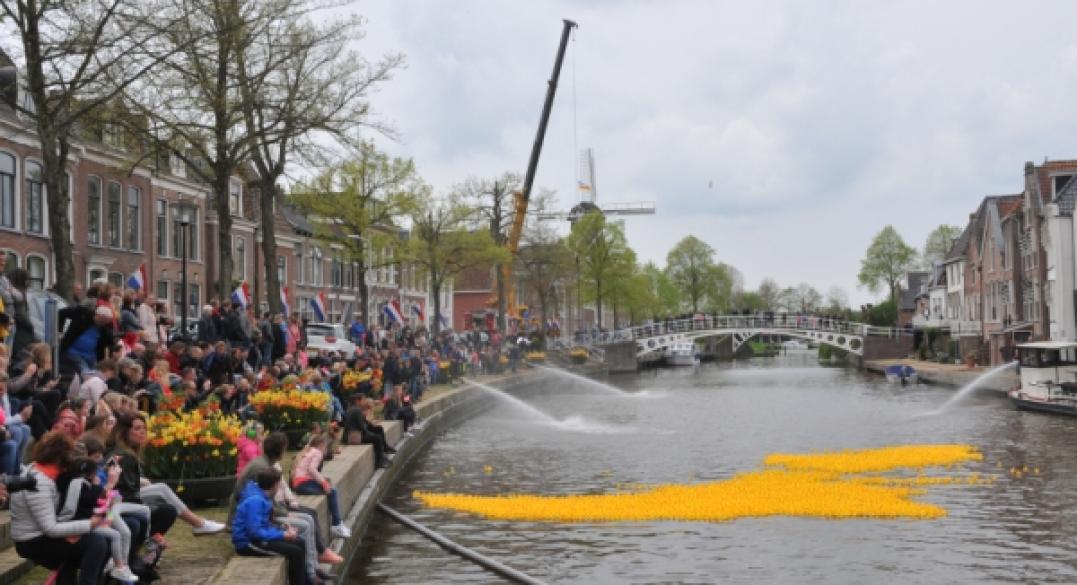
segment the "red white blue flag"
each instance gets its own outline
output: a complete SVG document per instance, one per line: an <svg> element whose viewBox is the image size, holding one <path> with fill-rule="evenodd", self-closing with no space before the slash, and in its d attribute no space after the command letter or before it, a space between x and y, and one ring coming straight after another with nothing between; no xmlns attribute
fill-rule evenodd
<svg viewBox="0 0 1077 585"><path fill-rule="evenodd" d="M146 276L145 263L143 263L128 277L127 284L128 288L138 291L145 289L147 278Z"/></svg>
<svg viewBox="0 0 1077 585"><path fill-rule="evenodd" d="M315 316L319 322L325 322L327 319L327 304L324 292L320 292L310 300L310 304Z"/></svg>
<svg viewBox="0 0 1077 585"><path fill-rule="evenodd" d="M391 322L399 323L403 323L403 318L400 311L399 302L395 299L386 303L383 311Z"/></svg>
<svg viewBox="0 0 1077 585"><path fill-rule="evenodd" d="M248 284L244 280L231 294L231 299L233 303L245 309L249 306L251 299Z"/></svg>

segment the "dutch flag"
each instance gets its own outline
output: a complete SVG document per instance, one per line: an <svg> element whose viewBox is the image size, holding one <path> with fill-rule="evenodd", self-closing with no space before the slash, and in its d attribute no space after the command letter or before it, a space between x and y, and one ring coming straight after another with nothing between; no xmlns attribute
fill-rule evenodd
<svg viewBox="0 0 1077 585"><path fill-rule="evenodd" d="M288 287L285 286L280 288L280 299L283 311L284 316L289 316L290 312L290 306L288 300Z"/></svg>
<svg viewBox="0 0 1077 585"><path fill-rule="evenodd" d="M417 317L420 322L425 322L424 312L422 307L420 303L414 303L411 307L411 312Z"/></svg>
<svg viewBox="0 0 1077 585"><path fill-rule="evenodd" d="M327 305L324 292L320 292L310 300L310 304L315 316L319 322L325 322L327 319Z"/></svg>
<svg viewBox="0 0 1077 585"><path fill-rule="evenodd" d="M233 303L238 305L245 309L247 308L250 303L251 298L250 296L248 284L244 280L231 294L231 299Z"/></svg>
<svg viewBox="0 0 1077 585"><path fill-rule="evenodd" d="M145 263L143 263L131 274L127 280L127 286L131 289L138 291L144 290L147 280L145 267Z"/></svg>
<svg viewBox="0 0 1077 585"><path fill-rule="evenodd" d="M400 323L404 322L400 310L398 301L394 299L385 304L383 311L391 322Z"/></svg>

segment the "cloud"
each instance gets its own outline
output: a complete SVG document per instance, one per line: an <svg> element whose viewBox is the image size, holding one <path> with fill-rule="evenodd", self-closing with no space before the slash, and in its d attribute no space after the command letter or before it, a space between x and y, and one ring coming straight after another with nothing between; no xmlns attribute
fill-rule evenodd
<svg viewBox="0 0 1077 585"><path fill-rule="evenodd" d="M581 23L566 60L537 177L537 186L556 189L565 208L575 203L576 147L596 149L599 201L655 201L659 215L627 219L629 239L643 259L663 260L670 246L690 232L712 243L722 260L741 269L749 287L768 275L787 285L806 280L821 290L842 285L855 304L871 298L855 286L859 260L874 234L890 222L915 247L939 223L963 224L984 194L1019 191L1024 161L1072 157L1077 129L1070 98L1077 89L1077 45L1069 31L1077 3L1047 0L1030 7L1008 2L708 2L499 2L488 0L460 2L371 0L355 6L368 20L368 36L356 46L368 55L402 51L409 65L375 96L374 108L401 131L402 142L384 145L395 153L414 157L423 175L441 192L470 175L486 176L525 169L564 16Z"/></svg>

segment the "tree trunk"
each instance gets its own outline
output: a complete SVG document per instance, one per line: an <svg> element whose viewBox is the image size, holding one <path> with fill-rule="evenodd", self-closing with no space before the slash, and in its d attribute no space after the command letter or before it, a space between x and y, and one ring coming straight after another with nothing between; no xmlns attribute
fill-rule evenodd
<svg viewBox="0 0 1077 585"><path fill-rule="evenodd" d="M501 264L495 264L494 268L496 276L497 304L497 327L500 334L504 337L507 325L506 312L505 283L503 270Z"/></svg>
<svg viewBox="0 0 1077 585"><path fill-rule="evenodd" d="M595 326L600 329L602 324L602 306L601 283L599 280L596 280L596 321Z"/></svg>
<svg viewBox="0 0 1077 585"><path fill-rule="evenodd" d="M42 168L48 208L48 223L56 277L55 288L58 294L66 299L72 299L73 286L75 279L74 252L71 240L71 228L68 215L70 199L66 177L65 162L69 148L65 137L58 136L56 130L43 128L41 132L42 140Z"/></svg>
<svg viewBox="0 0 1077 585"><path fill-rule="evenodd" d="M271 313L276 314L282 312L283 308L281 301L281 283L278 277L275 226L273 210L276 192L275 181L263 180L260 189L260 209L262 233L262 249L265 271L265 286L268 305Z"/></svg>
<svg viewBox="0 0 1077 585"><path fill-rule="evenodd" d="M229 195L228 190L230 177L228 173L218 173L214 182L214 206L217 213L218 223L218 251L218 281L216 285L218 297L222 302L229 298L230 292L229 288L233 277L233 266L231 234L232 222L229 206Z"/></svg>
<svg viewBox="0 0 1077 585"><path fill-rule="evenodd" d="M431 277L431 293L433 297L434 318L431 330L431 345L436 340L440 332L440 290L442 284L439 279Z"/></svg>
<svg viewBox="0 0 1077 585"><path fill-rule="evenodd" d="M364 263L360 263L359 298L360 298L362 321L364 325L369 328L370 324L369 306L369 288L365 280L366 268Z"/></svg>

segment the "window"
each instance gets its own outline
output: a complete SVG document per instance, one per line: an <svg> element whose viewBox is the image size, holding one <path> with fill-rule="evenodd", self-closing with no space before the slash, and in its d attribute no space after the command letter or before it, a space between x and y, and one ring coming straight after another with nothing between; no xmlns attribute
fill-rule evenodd
<svg viewBox="0 0 1077 585"><path fill-rule="evenodd" d="M1052 199L1058 196L1063 191L1074 175L1070 174L1066 174L1062 175L1056 175L1052 177L1052 184L1054 191Z"/></svg>
<svg viewBox="0 0 1077 585"><path fill-rule="evenodd" d="M121 207L121 201L122 189L120 184L115 182L110 182L108 186L107 233L108 245L117 248L121 246L120 229Z"/></svg>
<svg viewBox="0 0 1077 585"><path fill-rule="evenodd" d="M242 281L246 280L246 256L245 239L241 237L234 237L234 265L233 278Z"/></svg>
<svg viewBox="0 0 1077 585"><path fill-rule="evenodd" d="M133 250L137 250L141 249L140 202L141 192L137 187L129 186L127 190L127 227L126 231L127 237L127 248Z"/></svg>
<svg viewBox="0 0 1077 585"><path fill-rule="evenodd" d="M114 286L122 288L124 284L125 279L123 274L119 272L110 272L108 277L108 281Z"/></svg>
<svg viewBox="0 0 1077 585"><path fill-rule="evenodd" d="M28 256L26 261L27 271L29 274L29 288L36 290L44 290L46 287L46 275L45 260L38 256Z"/></svg>
<svg viewBox="0 0 1077 585"><path fill-rule="evenodd" d="M168 225L168 205L166 200L157 200L155 204L156 206L156 248L158 256L167 256L168 252L167 223Z"/></svg>
<svg viewBox="0 0 1077 585"><path fill-rule="evenodd" d="M170 297L169 291L170 285L169 281L165 280L158 280L156 283L156 297L160 300L164 301L169 299Z"/></svg>
<svg viewBox="0 0 1077 585"><path fill-rule="evenodd" d="M334 253L334 254L331 260L331 282L333 287L340 287L343 281L342 276L342 265L339 258L339 254Z"/></svg>
<svg viewBox="0 0 1077 585"><path fill-rule="evenodd" d="M179 214L174 208L171 212L172 216L172 244L173 256L179 258L183 257L183 240L186 236L187 244L187 259L196 259L198 256L198 226L197 209L192 209L188 211L191 221L185 230Z"/></svg>
<svg viewBox="0 0 1077 585"><path fill-rule="evenodd" d="M187 283L187 310L188 322L199 319L200 314L200 288L199 284ZM174 307L178 314L181 309L180 299L183 299L183 293L182 282L173 282L174 300Z"/></svg>
<svg viewBox="0 0 1077 585"><path fill-rule="evenodd" d="M304 282L304 261L303 248L301 244L296 244L295 251L297 266L297 281L301 283Z"/></svg>
<svg viewBox="0 0 1077 585"><path fill-rule="evenodd" d="M87 182L88 235L88 243L94 245L101 245L101 180L96 177L90 177Z"/></svg>
<svg viewBox="0 0 1077 585"><path fill-rule="evenodd" d="M43 172L41 165L35 162L26 162L26 193L27 217L26 228L28 232L42 234L44 233L44 195Z"/></svg>
<svg viewBox="0 0 1077 585"><path fill-rule="evenodd" d="M174 153L170 153L169 158L169 162L170 172L174 175L180 177L186 177L186 165L181 157Z"/></svg>
<svg viewBox="0 0 1077 585"><path fill-rule="evenodd" d="M106 274L104 270L98 269L90 269L88 276L88 285L92 285L95 281L106 279Z"/></svg>
<svg viewBox="0 0 1077 585"><path fill-rule="evenodd" d="M0 153L0 226L8 228L15 228L15 197L16 159L12 156L5 153Z"/></svg>
<svg viewBox="0 0 1077 585"><path fill-rule="evenodd" d="M277 275L278 281L282 286L286 281L287 271L286 260L286 256L278 256L277 261Z"/></svg>
<svg viewBox="0 0 1077 585"><path fill-rule="evenodd" d="M229 210L232 215L241 215L241 186L238 182L232 181L229 186Z"/></svg>

